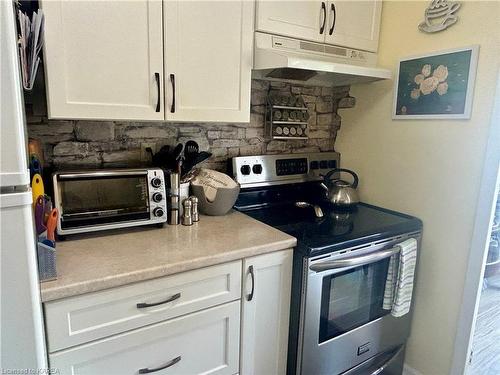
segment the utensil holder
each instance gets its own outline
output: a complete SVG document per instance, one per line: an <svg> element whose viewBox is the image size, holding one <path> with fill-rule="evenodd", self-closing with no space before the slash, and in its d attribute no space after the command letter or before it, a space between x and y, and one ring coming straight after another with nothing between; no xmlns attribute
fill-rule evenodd
<svg viewBox="0 0 500 375"><path fill-rule="evenodd" d="M50 281L57 279L56 260L56 249L41 242L37 242L37 247L38 269L40 282Z"/></svg>

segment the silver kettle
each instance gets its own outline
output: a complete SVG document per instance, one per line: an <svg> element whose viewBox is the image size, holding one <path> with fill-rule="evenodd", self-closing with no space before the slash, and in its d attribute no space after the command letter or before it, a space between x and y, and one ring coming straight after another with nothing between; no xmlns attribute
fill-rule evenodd
<svg viewBox="0 0 500 375"><path fill-rule="evenodd" d="M337 168L339 169L333 169L324 176L321 185L326 192L327 199L334 205L340 207L350 207L359 203L359 198L356 190L359 180L357 174L350 170ZM339 179L332 179L332 175L338 172L345 172L349 174L354 178L352 183Z"/></svg>

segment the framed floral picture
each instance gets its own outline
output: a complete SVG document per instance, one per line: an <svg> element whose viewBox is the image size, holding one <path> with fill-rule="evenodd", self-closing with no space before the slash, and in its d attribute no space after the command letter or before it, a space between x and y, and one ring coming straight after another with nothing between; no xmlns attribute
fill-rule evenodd
<svg viewBox="0 0 500 375"><path fill-rule="evenodd" d="M468 47L436 52L432 54L414 56L400 60L397 74L397 78L394 96L393 119L469 119L471 114L473 92L479 49L478 45Z"/></svg>

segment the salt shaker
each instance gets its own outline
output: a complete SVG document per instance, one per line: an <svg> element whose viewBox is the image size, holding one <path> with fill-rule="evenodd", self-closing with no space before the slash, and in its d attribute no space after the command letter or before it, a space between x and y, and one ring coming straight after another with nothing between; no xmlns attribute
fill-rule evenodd
<svg viewBox="0 0 500 375"><path fill-rule="evenodd" d="M190 199L186 199L182 202L184 211L183 209L182 221L182 225L189 226L193 224L193 218L191 214L192 203Z"/></svg>
<svg viewBox="0 0 500 375"><path fill-rule="evenodd" d="M199 220L198 202L198 198L194 196L192 196L189 198L192 204L192 221L194 222L198 222Z"/></svg>

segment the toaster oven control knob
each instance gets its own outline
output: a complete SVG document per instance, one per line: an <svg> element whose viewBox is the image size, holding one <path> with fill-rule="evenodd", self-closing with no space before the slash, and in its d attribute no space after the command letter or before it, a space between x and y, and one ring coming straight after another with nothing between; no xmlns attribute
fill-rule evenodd
<svg viewBox="0 0 500 375"><path fill-rule="evenodd" d="M158 207L153 210L153 215L156 217L162 217L164 214L164 210L162 208Z"/></svg>
<svg viewBox="0 0 500 375"><path fill-rule="evenodd" d="M241 166L240 170L243 175L250 175L251 171L250 165L244 165L242 166Z"/></svg>
<svg viewBox="0 0 500 375"><path fill-rule="evenodd" d="M152 200L157 203L161 202L163 198L162 194L157 192L152 195Z"/></svg>
<svg viewBox="0 0 500 375"><path fill-rule="evenodd" d="M157 177L156 177L151 180L151 185L155 188L159 188L161 185L161 179Z"/></svg>

